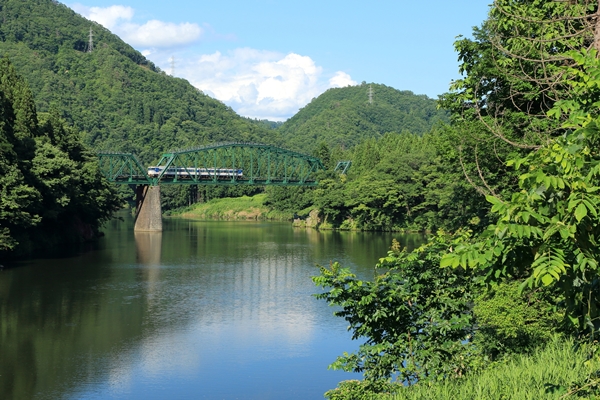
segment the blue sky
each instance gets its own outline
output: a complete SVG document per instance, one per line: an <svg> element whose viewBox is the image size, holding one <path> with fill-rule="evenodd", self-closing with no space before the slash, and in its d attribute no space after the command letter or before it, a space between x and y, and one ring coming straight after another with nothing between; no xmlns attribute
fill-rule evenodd
<svg viewBox="0 0 600 400"><path fill-rule="evenodd" d="M328 88L359 84L363 82L382 84L435 98L446 91L451 80L458 78L458 65L453 43L457 35L469 36L473 26L479 25L486 18L490 0L419 1L411 0L374 0L370 1L306 0L215 0L210 1L170 0L80 0L64 3L80 14L107 27L169 74L186 79L204 92L224 102L241 115L259 119L285 120Z"/></svg>

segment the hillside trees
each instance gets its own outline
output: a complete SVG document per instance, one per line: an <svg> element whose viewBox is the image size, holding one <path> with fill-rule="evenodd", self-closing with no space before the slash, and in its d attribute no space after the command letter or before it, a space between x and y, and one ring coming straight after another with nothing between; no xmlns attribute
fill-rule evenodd
<svg viewBox="0 0 600 400"><path fill-rule="evenodd" d="M447 111L436 109L435 101L422 95L416 95L409 91L401 91L379 84L363 85L330 89L312 101L286 122L278 129L287 145L293 149L311 152L317 149L323 142L332 149L341 148L348 150L367 138L378 138L389 132L410 132L421 135L428 131L439 122L448 121ZM371 87L373 95L371 103L369 100L369 87Z"/></svg>
<svg viewBox="0 0 600 400"><path fill-rule="evenodd" d="M39 122L32 94L24 80L16 72L14 66L4 57L0 62L0 173L0 255L17 248L37 248L63 241L75 241L94 237L101 222L106 221L120 205L119 198L100 173L95 157L82 143L77 132L64 124L56 112L41 117Z"/></svg>
<svg viewBox="0 0 600 400"><path fill-rule="evenodd" d="M255 142L281 145L280 136L274 126L240 117L229 107L203 93L184 80L169 76L150 62L145 57L101 25L83 18L61 3L51 0L0 0L0 56L8 56L17 70L27 81L32 90L37 111L45 113L58 110L59 116L81 133L82 141L96 151L108 150L135 153L143 163L150 165L158 160L163 152L218 142ZM187 190L166 190L163 197L167 208L188 205L192 194ZM236 195L235 191L214 190L209 193L210 197ZM87 39L91 27L94 35L94 52L87 52Z"/></svg>
<svg viewBox="0 0 600 400"><path fill-rule="evenodd" d="M246 141L279 144L277 131L262 124L237 116L231 108L199 91L187 81L169 76L157 68L142 55L99 24L85 19L60 3L50 0L0 0L0 55L7 55L20 73L26 78L33 91L37 108L41 112L48 112L53 109L60 110L60 116L82 133L84 142L97 150L107 149L136 153L142 162L150 164L160 158L162 152L220 141ZM88 53L86 49L90 26L94 33L94 52Z"/></svg>
<svg viewBox="0 0 600 400"><path fill-rule="evenodd" d="M406 133L386 133L380 138L365 139L353 148L342 152L335 148L330 155L330 170L319 177L319 186L313 190L291 191L284 189L268 189L269 204L278 209L306 214L312 209L318 209L326 227L363 230L434 230L441 227L452 229L467 225L482 226L487 222L487 208L480 205L486 200L463 177L462 170L446 160L452 160L459 164L452 130L447 127L440 127L422 136ZM352 165L345 176L331 171L339 159L352 159ZM483 160L482 165L489 161Z"/></svg>

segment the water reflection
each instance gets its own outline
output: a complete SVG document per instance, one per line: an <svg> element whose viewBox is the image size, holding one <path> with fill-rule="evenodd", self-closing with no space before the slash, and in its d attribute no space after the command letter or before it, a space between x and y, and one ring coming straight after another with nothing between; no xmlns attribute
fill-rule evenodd
<svg viewBox="0 0 600 400"><path fill-rule="evenodd" d="M148 266L155 266L160 265L161 261L162 241L162 232L145 232L135 231L134 234L136 250L137 250L137 259L140 264Z"/></svg>
<svg viewBox="0 0 600 400"><path fill-rule="evenodd" d="M166 220L164 233L133 232L131 219L109 223L105 237L96 250L72 258L32 261L21 267L0 272L0 398L198 398L317 399L340 380L350 378L343 373L327 371L327 367L341 352L355 349L358 344L351 342L343 320L333 317L331 309L311 296L316 290L309 278L317 272L315 265L337 260L368 277L377 258L385 254L394 235L292 229L288 224L207 222L183 220Z"/></svg>

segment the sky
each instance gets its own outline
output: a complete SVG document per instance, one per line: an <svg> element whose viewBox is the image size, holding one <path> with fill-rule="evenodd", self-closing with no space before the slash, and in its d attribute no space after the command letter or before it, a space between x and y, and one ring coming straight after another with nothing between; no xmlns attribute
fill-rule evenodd
<svg viewBox="0 0 600 400"><path fill-rule="evenodd" d="M457 56L452 45L458 35L470 36L473 26L479 26L486 18L491 0L359 0L195 0L80 0L64 3L83 16L101 24L139 51L168 74L188 80L194 86L231 107L240 115L252 118L284 121L329 88L357 85L363 82L381 84L434 98L447 91L451 80L459 78Z"/></svg>

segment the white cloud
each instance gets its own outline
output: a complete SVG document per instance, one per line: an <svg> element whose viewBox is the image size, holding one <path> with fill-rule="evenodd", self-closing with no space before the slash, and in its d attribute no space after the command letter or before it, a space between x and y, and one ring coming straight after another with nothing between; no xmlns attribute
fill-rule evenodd
<svg viewBox="0 0 600 400"><path fill-rule="evenodd" d="M134 9L127 6L115 5L103 8L101 7L89 7L79 4L72 5L73 10L89 19L98 23L109 29L113 29L121 19L122 20L128 21L132 19L134 15Z"/></svg>
<svg viewBox="0 0 600 400"><path fill-rule="evenodd" d="M188 44L198 41L202 35L203 30L198 24L192 23L182 23L178 24L156 20L150 20L143 24L139 24L131 22L135 13L133 8L119 5L115 5L107 7L89 7L79 4L75 4L71 7L77 12L89 19L97 22L121 37L128 43L134 46L139 46L153 48L166 48Z"/></svg>
<svg viewBox="0 0 600 400"><path fill-rule="evenodd" d="M339 71L328 82L323 76L323 70L309 57L292 53L285 55L280 53L243 48L224 54L220 52L202 55L195 60L177 68L177 75L187 79L195 86L204 92L228 104L240 114L249 117L274 120L285 120L294 114L301 108L328 88L355 84L348 74Z"/></svg>
<svg viewBox="0 0 600 400"><path fill-rule="evenodd" d="M330 87L342 87L353 86L357 84L357 82L353 80L352 79L347 73L340 71L338 71L330 80L329 78L329 83Z"/></svg>
<svg viewBox="0 0 600 400"><path fill-rule="evenodd" d="M117 29L121 34L125 41L135 46L152 47L164 48L188 44L197 41L201 36L203 31L201 27L193 23L185 23L177 24L159 21L160 20L151 20L142 25L131 23L121 25Z"/></svg>
<svg viewBox="0 0 600 400"><path fill-rule="evenodd" d="M356 83L347 73L340 71L325 76L322 67L318 66L310 57L292 53L286 54L248 48L240 48L224 53L218 51L211 54L198 55L192 51L186 51L184 56L180 51L183 46L191 44L206 36L213 39L230 41L236 37L232 35L220 35L205 23L203 28L194 23L173 23L156 20L144 21L134 21L135 9L120 5L105 7L89 7L74 3L71 8L84 16L101 24L120 36L128 43L141 50L143 55L150 58L165 71L172 71L171 57L175 57L174 64L176 76L187 79L199 89L231 106L237 113L248 117L282 121L294 115L298 110L329 88L355 85Z"/></svg>

